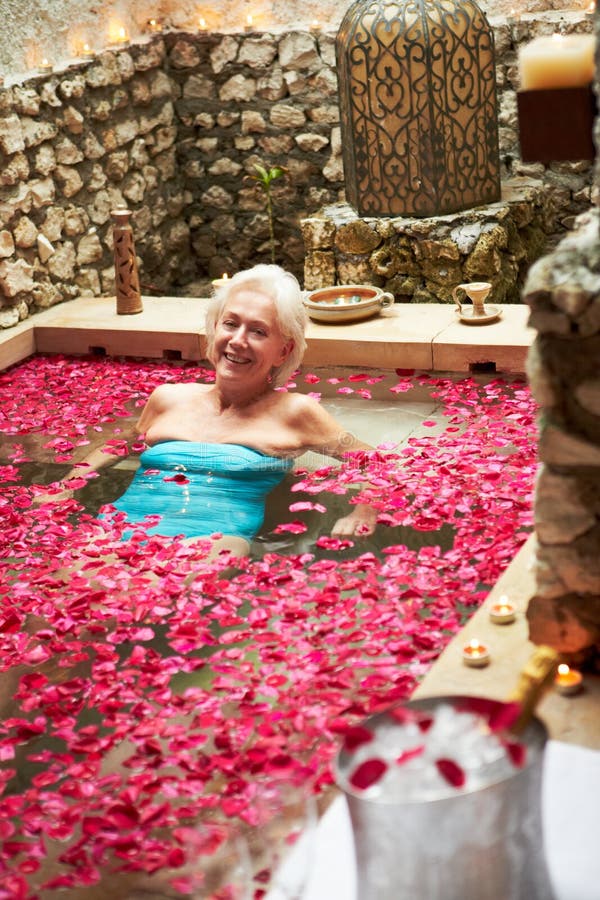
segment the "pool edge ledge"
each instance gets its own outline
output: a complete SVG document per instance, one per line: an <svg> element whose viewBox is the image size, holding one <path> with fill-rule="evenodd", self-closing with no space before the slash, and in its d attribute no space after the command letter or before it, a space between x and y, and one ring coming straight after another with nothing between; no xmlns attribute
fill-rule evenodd
<svg viewBox="0 0 600 900"><path fill-rule="evenodd" d="M452 306L443 304L396 304L372 319L341 325L324 325L310 321L307 333L308 346L303 363L310 366L344 365L394 370L400 368L447 372L483 372L503 374L523 374L528 351L535 333L527 324L528 308L522 305L504 305L499 321L485 326L473 326L460 323ZM114 297L89 298L83 297L62 303L33 315L21 323L0 333L0 370L12 365L36 352L61 353L79 355L96 352L100 355L176 359L198 361L204 358L205 344L203 327L206 298L143 297L144 310L136 315L117 315Z"/></svg>
<svg viewBox="0 0 600 900"><path fill-rule="evenodd" d="M415 699L435 696L454 695L477 695L505 701L516 686L519 675L536 646L529 640L526 613L528 603L535 591L533 560L535 549L535 536L531 534L489 593L486 599L449 643L425 676L413 695ZM585 690L575 697L564 697L550 689L539 704L537 714L546 726L551 739L596 749L600 746L600 720L597 714L600 703L600 675L585 674ZM476 637L490 648L491 661L485 668L470 668L461 661L463 644ZM517 607L517 617L514 623L501 625L493 624L489 616L489 606L497 601L504 595Z"/></svg>

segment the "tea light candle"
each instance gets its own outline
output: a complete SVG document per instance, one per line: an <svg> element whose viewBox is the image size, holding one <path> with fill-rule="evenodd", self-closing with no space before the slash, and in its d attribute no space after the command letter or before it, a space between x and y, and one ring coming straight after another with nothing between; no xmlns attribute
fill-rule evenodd
<svg viewBox="0 0 600 900"><path fill-rule="evenodd" d="M207 30L207 23L205 19L206 18L200 17L198 21L198 30L202 32L208 31Z"/></svg>
<svg viewBox="0 0 600 900"><path fill-rule="evenodd" d="M88 59L94 56L94 51L88 43L84 43L81 50L81 57Z"/></svg>
<svg viewBox="0 0 600 900"><path fill-rule="evenodd" d="M129 41L125 27L120 27L116 35L110 42L109 46L113 48L124 48L129 46Z"/></svg>
<svg viewBox="0 0 600 900"><path fill-rule="evenodd" d="M570 35L555 34L551 36L538 37L522 48L519 53L520 84L522 90L532 90L587 86L593 81L594 72L595 36L586 34Z"/></svg>
<svg viewBox="0 0 600 900"><path fill-rule="evenodd" d="M162 32L163 27L161 21L154 18L148 19L148 27L150 31L154 33L158 33Z"/></svg>
<svg viewBox="0 0 600 900"><path fill-rule="evenodd" d="M581 672L571 669L567 664L559 664L557 672L554 682L555 689L560 693L564 695L572 695L577 693L581 690L583 678Z"/></svg>
<svg viewBox="0 0 600 900"><path fill-rule="evenodd" d="M53 70L53 66L51 62L44 56L38 66L38 71L41 73L51 73Z"/></svg>
<svg viewBox="0 0 600 900"><path fill-rule="evenodd" d="M495 624L508 624L514 622L516 617L516 610L515 605L508 601L506 597L501 597L498 602L494 603L490 606L489 613L490 620Z"/></svg>
<svg viewBox="0 0 600 900"><path fill-rule="evenodd" d="M312 33L316 33L320 32L321 28L319 21L317 19L313 19L311 23L310 24L309 28Z"/></svg>
<svg viewBox="0 0 600 900"><path fill-rule="evenodd" d="M251 14L246 15L246 23L244 27L244 31L247 32L251 32L253 29L253 18Z"/></svg>
<svg viewBox="0 0 600 900"><path fill-rule="evenodd" d="M226 284L229 279L228 273L223 273L222 278L212 279L212 285L216 288L222 287Z"/></svg>
<svg viewBox="0 0 600 900"><path fill-rule="evenodd" d="M462 653L464 663L469 666L474 667L485 667L490 661L490 652L488 647L476 638L472 638L468 643L464 645Z"/></svg>

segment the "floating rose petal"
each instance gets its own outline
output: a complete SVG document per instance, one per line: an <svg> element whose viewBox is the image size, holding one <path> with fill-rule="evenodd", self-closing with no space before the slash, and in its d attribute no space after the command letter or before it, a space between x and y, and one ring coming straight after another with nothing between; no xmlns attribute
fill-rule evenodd
<svg viewBox="0 0 600 900"><path fill-rule="evenodd" d="M377 758L374 758L363 761L354 771L349 779L351 785L355 788L361 790L365 790L378 782L387 770L388 766L383 760Z"/></svg>
<svg viewBox="0 0 600 900"><path fill-rule="evenodd" d="M521 768L525 766L527 757L527 748L525 744L517 741L507 741L509 740L503 742L509 756L513 764L517 767Z"/></svg>
<svg viewBox="0 0 600 900"><path fill-rule="evenodd" d="M368 729L362 726L355 726L348 729L344 735L344 749L349 752L353 751L363 744L371 742L374 737L373 733Z"/></svg>
<svg viewBox="0 0 600 900"><path fill-rule="evenodd" d="M418 745L418 746L405 750L396 758L395 762L400 765L402 765L408 762L412 759L416 758L423 754L425 749L425 745Z"/></svg>
<svg viewBox="0 0 600 900"><path fill-rule="evenodd" d="M454 787L458 788L464 786L466 779L464 770L453 760L446 758L438 758L435 762L436 767L445 780Z"/></svg>

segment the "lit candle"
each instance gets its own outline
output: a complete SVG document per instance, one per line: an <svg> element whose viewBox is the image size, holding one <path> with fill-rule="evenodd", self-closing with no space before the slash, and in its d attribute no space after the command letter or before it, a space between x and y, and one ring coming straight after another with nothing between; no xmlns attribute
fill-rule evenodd
<svg viewBox="0 0 600 900"><path fill-rule="evenodd" d="M229 279L229 275L227 273L223 273L221 278L213 279L212 283L215 288L221 287L225 285Z"/></svg>
<svg viewBox="0 0 600 900"><path fill-rule="evenodd" d="M116 33L112 38L110 42L109 46L114 47L126 47L129 45L129 41L126 29L123 27L119 27Z"/></svg>
<svg viewBox="0 0 600 900"><path fill-rule="evenodd" d="M152 18L148 20L148 27L151 32L158 33L162 32L162 24L159 19Z"/></svg>
<svg viewBox="0 0 600 900"><path fill-rule="evenodd" d="M245 32L251 32L253 29L253 18L251 14L246 15L246 23L244 27Z"/></svg>
<svg viewBox="0 0 600 900"><path fill-rule="evenodd" d="M38 71L41 73L52 73L53 69L52 63L44 56L38 66Z"/></svg>
<svg viewBox="0 0 600 900"><path fill-rule="evenodd" d="M198 23L198 30L201 31L206 31L207 29L207 25L206 20L202 17L200 17Z"/></svg>
<svg viewBox="0 0 600 900"><path fill-rule="evenodd" d="M309 27L310 27L310 31L314 33L316 32L320 32L321 29L319 21L317 19L313 19Z"/></svg>
<svg viewBox="0 0 600 900"><path fill-rule="evenodd" d="M505 597L501 597L498 602L492 604L489 609L490 620L495 624L508 624L514 622L516 617L516 607Z"/></svg>
<svg viewBox="0 0 600 900"><path fill-rule="evenodd" d="M511 8L508 18L509 24L518 24L521 20L521 14L513 8Z"/></svg>
<svg viewBox="0 0 600 900"><path fill-rule="evenodd" d="M572 695L577 693L581 690L583 678L580 672L571 668L565 664L559 664L557 672L554 682L555 689L560 693L564 695Z"/></svg>
<svg viewBox="0 0 600 900"><path fill-rule="evenodd" d="M473 667L485 667L490 661L490 652L488 647L476 638L472 638L468 643L464 645L462 653L463 657L463 662L467 665Z"/></svg>
<svg viewBox="0 0 600 900"><path fill-rule="evenodd" d="M87 42L82 46L80 55L84 58L90 58L94 56L94 51Z"/></svg>
<svg viewBox="0 0 600 900"><path fill-rule="evenodd" d="M520 85L522 90L548 89L587 86L593 81L594 71L595 37L587 34L571 35L555 34L550 36L536 38L520 50L519 57Z"/></svg>

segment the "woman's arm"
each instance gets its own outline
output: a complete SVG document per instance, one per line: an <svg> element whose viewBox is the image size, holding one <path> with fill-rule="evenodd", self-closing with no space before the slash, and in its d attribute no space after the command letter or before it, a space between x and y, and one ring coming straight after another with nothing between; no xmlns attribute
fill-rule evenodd
<svg viewBox="0 0 600 900"><path fill-rule="evenodd" d="M305 441L304 449L320 452L338 459L342 460L346 454L360 451L372 452L375 448L357 438L349 432L317 401L309 397L302 397L303 403L301 412L302 430ZM350 512L336 521L332 530L332 536L369 536L375 532L377 517L377 510L368 504L360 503L352 506Z"/></svg>
<svg viewBox="0 0 600 900"><path fill-rule="evenodd" d="M139 434L138 424L128 420L121 429L119 453L115 452L114 440L93 449L80 461L74 464L67 474L59 482L65 486L60 490L45 490L35 495L33 502L37 505L49 501L53 502L72 499L75 491L84 486L80 483L73 487L68 486L69 482L75 479L85 479L90 473L99 472L116 461L129 455L131 444Z"/></svg>

